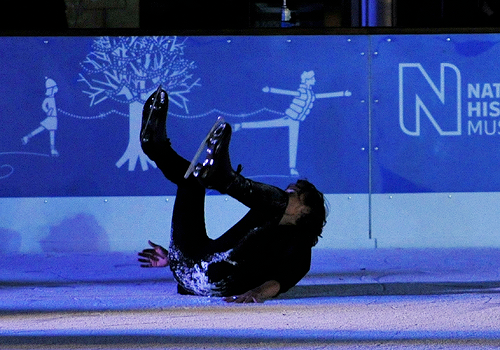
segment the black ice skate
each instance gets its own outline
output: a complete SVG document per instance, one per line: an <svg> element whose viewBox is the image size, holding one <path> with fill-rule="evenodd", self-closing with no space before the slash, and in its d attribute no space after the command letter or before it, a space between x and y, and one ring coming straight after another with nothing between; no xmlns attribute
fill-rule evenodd
<svg viewBox="0 0 500 350"><path fill-rule="evenodd" d="M191 165L194 166L193 170L193 174L204 187L216 190L225 194L227 189L234 179L237 174L232 168L229 156L229 144L232 132L231 127L223 118L219 117L202 143ZM203 163L197 161L204 149L206 153ZM186 174L189 176L189 169Z"/></svg>
<svg viewBox="0 0 500 350"><path fill-rule="evenodd" d="M141 131L140 138L142 144L146 144L149 142L161 142L166 140L166 117L168 110L168 97L166 91L163 90L161 84L157 89L147 100L144 106L143 110Z"/></svg>

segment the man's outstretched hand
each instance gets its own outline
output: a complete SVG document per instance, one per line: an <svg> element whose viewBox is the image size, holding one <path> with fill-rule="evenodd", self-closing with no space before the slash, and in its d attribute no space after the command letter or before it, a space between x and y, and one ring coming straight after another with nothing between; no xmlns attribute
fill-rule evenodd
<svg viewBox="0 0 500 350"><path fill-rule="evenodd" d="M266 282L260 286L240 295L231 296L223 298L223 300L229 303L262 303L266 300L275 296L279 293L281 285L277 280L271 280Z"/></svg>
<svg viewBox="0 0 500 350"><path fill-rule="evenodd" d="M142 263L140 266L145 268L154 267L165 267L169 265L168 251L165 248L150 241L148 241L149 245L153 248L147 248L137 254L141 257L137 260Z"/></svg>

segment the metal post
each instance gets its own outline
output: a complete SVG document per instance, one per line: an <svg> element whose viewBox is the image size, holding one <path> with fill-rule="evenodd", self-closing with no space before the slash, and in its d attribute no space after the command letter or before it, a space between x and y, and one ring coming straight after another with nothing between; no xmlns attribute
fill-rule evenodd
<svg viewBox="0 0 500 350"><path fill-rule="evenodd" d="M370 27L389 27L393 26L393 0L361 0L361 26Z"/></svg>

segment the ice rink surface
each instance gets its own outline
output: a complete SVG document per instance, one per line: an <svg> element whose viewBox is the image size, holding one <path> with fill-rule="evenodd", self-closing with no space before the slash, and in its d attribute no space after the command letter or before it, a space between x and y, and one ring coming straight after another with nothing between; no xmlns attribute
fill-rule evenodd
<svg viewBox="0 0 500 350"><path fill-rule="evenodd" d="M311 271L299 284L288 292L262 304L233 305L224 303L221 299L178 295L172 275L168 269L141 269L134 253L6 255L0 263L0 349L366 349L374 347L384 349L500 349L500 249L424 249L314 250Z"/></svg>

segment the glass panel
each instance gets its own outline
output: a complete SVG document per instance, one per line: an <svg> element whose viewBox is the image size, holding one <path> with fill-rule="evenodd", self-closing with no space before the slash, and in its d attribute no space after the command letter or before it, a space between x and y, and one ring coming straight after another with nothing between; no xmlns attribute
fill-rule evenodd
<svg viewBox="0 0 500 350"><path fill-rule="evenodd" d="M234 126L231 154L234 165L243 163L243 175L282 187L300 177L306 177L326 193L368 193L368 145L368 83L368 36L208 36L191 37L0 37L2 76L2 123L6 129L0 141L0 196L28 197L33 196L174 195L175 189L142 153L138 140L143 102L161 82L170 95L168 133L176 150L188 159L192 157L206 133L218 116L222 116Z"/></svg>
<svg viewBox="0 0 500 350"><path fill-rule="evenodd" d="M500 191L500 156L498 138L500 134L499 118L500 114L500 77L497 64L500 51L498 34L450 35L398 35L373 37L374 54L372 62L373 82L373 147L373 193L456 192Z"/></svg>

